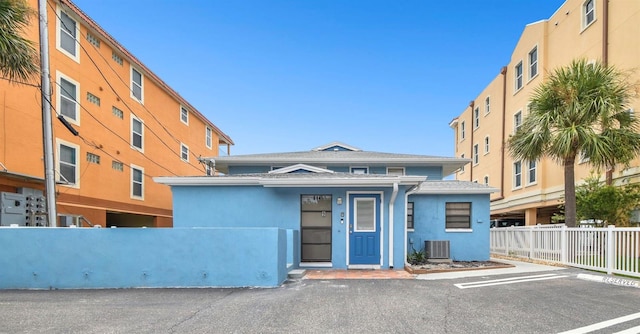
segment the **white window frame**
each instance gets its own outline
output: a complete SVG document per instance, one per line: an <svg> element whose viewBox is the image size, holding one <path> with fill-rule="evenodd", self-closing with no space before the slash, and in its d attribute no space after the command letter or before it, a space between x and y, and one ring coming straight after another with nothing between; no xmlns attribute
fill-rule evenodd
<svg viewBox="0 0 640 334"><path fill-rule="evenodd" d="M350 173L355 174L369 174L369 167L363 166L352 166L354 167L350 167ZM361 171L363 172L358 172Z"/></svg>
<svg viewBox="0 0 640 334"><path fill-rule="evenodd" d="M206 126L205 129L205 144L207 148L212 149L213 135L213 129L208 126Z"/></svg>
<svg viewBox="0 0 640 334"><path fill-rule="evenodd" d="M473 158L473 162L474 166L479 164L479 144L474 144L473 149L473 154L472 152Z"/></svg>
<svg viewBox="0 0 640 334"><path fill-rule="evenodd" d="M487 96L485 99L485 115L490 113L490 96Z"/></svg>
<svg viewBox="0 0 640 334"><path fill-rule="evenodd" d="M139 103L144 103L144 75L141 71L137 69L132 66L130 66L130 97L135 100L141 102ZM134 85L140 88L140 98L136 97L134 93L133 85ZM140 84L134 82L134 71L140 74Z"/></svg>
<svg viewBox="0 0 640 334"><path fill-rule="evenodd" d="M81 108L81 98L78 97L81 95L80 88L80 83L76 81L64 74L59 71L56 71L56 109L61 116L62 114L61 102L62 96L62 86L61 79L62 79L76 86L76 95L74 100L76 107L76 117L75 119L65 115L63 115L66 120L73 124L80 126ZM66 97L63 98L67 99Z"/></svg>
<svg viewBox="0 0 640 334"><path fill-rule="evenodd" d="M460 141L463 141L465 139L466 135L465 130L466 132L465 125L465 121L462 121L460 124Z"/></svg>
<svg viewBox="0 0 640 334"><path fill-rule="evenodd" d="M79 189L80 187L80 165L81 161L80 156L80 146L64 140L56 138L56 150L55 165L56 167L55 180L63 186ZM61 155L60 151L61 145L75 149L75 168L74 183L70 183L69 180L65 179L62 175L61 170L61 163L62 163L60 159Z"/></svg>
<svg viewBox="0 0 640 334"><path fill-rule="evenodd" d="M389 175L405 175L405 167L387 167L386 173ZM396 170L396 172L391 172L390 174L390 170ZM400 173L397 172L399 171Z"/></svg>
<svg viewBox="0 0 640 334"><path fill-rule="evenodd" d="M589 27L595 22L597 18L596 14L596 0L585 0L582 4L581 8L582 24L582 31L586 30ZM591 2L593 3L593 7L591 11L587 12L587 5ZM593 14L593 19L590 21L588 21L589 12Z"/></svg>
<svg viewBox="0 0 640 334"><path fill-rule="evenodd" d="M530 81L536 77L537 77L539 73L538 66L539 61L538 60L539 58L538 47L536 44L528 54L528 70L529 78L528 80ZM532 63L532 55L534 52L536 56L534 61ZM532 74L532 73L535 68L535 73Z"/></svg>
<svg viewBox="0 0 640 334"><path fill-rule="evenodd" d="M523 121L523 117L522 110L520 110L515 113L514 112L513 121L513 133L515 134L517 131L522 125Z"/></svg>
<svg viewBox="0 0 640 334"><path fill-rule="evenodd" d="M186 144L182 143L180 143L180 154L181 160L185 162L189 162L189 148Z"/></svg>
<svg viewBox="0 0 640 334"><path fill-rule="evenodd" d="M460 174L464 173L465 169L465 165L463 165L460 169ZM465 154L463 154L465 153L461 154L461 159L465 159Z"/></svg>
<svg viewBox="0 0 640 334"><path fill-rule="evenodd" d="M132 148L141 152L144 152L144 121L141 119L132 114L131 113L130 130L130 144ZM137 121L141 123L141 133L137 134L139 133L134 132L134 126L133 128L134 121ZM138 147L134 145L134 134L140 135L141 139L141 147Z"/></svg>
<svg viewBox="0 0 640 334"><path fill-rule="evenodd" d="M144 179L145 175L144 172L144 168L133 164L130 164L130 195L131 199L144 200L145 188ZM134 183L138 183L134 179L134 170L136 170L140 171L141 175L141 181L139 182L141 186L141 195L139 196L134 194Z"/></svg>
<svg viewBox="0 0 640 334"><path fill-rule="evenodd" d="M473 223L472 225L473 217L473 202L445 202L444 213L445 211L445 232L473 232ZM469 204L468 221L469 227L450 227L447 225L448 221L448 218L452 216L447 209L447 204ZM449 210L453 210L453 208Z"/></svg>
<svg viewBox="0 0 640 334"><path fill-rule="evenodd" d="M522 188L522 183L523 185L522 178L522 161L514 161L512 166L513 170L513 174L512 187L514 189L518 189ZM520 171L518 173L516 165L520 165L519 166ZM518 186L517 182L518 183L520 184Z"/></svg>
<svg viewBox="0 0 640 334"><path fill-rule="evenodd" d="M484 184L488 186L489 184L489 176L487 175L485 175L483 179L484 183Z"/></svg>
<svg viewBox="0 0 640 334"><path fill-rule="evenodd" d="M514 67L514 84L515 92L517 92L523 88L524 84L523 62L519 61ZM518 75L518 68L520 72Z"/></svg>
<svg viewBox="0 0 640 334"><path fill-rule="evenodd" d="M485 155L489 153L490 151L490 138L487 134L484 139L484 153Z"/></svg>
<svg viewBox="0 0 640 334"><path fill-rule="evenodd" d="M474 130L478 128L479 127L480 119L480 110L479 106L478 106L474 108L473 114L474 120L473 124L474 126Z"/></svg>
<svg viewBox="0 0 640 334"><path fill-rule="evenodd" d="M189 125L189 110L185 107L181 105L180 104L180 109L179 114L180 120L183 124L188 125Z"/></svg>
<svg viewBox="0 0 640 334"><path fill-rule="evenodd" d="M533 185L537 184L537 171L538 161L527 161L526 168L527 166L527 172L526 177L527 185ZM531 177L531 171L535 172L534 173L534 179L532 182ZM532 162L533 162L535 167L531 168L531 164Z"/></svg>
<svg viewBox="0 0 640 334"><path fill-rule="evenodd" d="M80 36L80 26L77 19L70 15L62 9L59 5L56 10L57 11L56 24L56 49L76 62L80 64L80 46L78 36ZM75 55L64 49L61 44L62 30L62 25L61 20L63 13L75 22L75 38L74 36L75 44ZM68 34L65 31L64 34Z"/></svg>

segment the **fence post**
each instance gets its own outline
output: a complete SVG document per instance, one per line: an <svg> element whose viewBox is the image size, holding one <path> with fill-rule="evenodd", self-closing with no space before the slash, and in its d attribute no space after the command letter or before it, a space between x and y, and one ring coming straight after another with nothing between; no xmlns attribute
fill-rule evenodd
<svg viewBox="0 0 640 334"><path fill-rule="evenodd" d="M507 229L505 231L505 255L510 256L510 253L509 246L511 242L511 234L510 232L512 227L507 227Z"/></svg>
<svg viewBox="0 0 640 334"><path fill-rule="evenodd" d="M612 275L615 264L614 262L615 256L615 232L614 234L615 225L607 225L607 246L606 250L607 274Z"/></svg>
<svg viewBox="0 0 640 334"><path fill-rule="evenodd" d="M564 224L561 228L560 249L561 253L560 260L562 264L567 264L567 249L568 251L567 242L567 228Z"/></svg>
<svg viewBox="0 0 640 334"><path fill-rule="evenodd" d="M534 250L534 228L536 227L531 227L529 230L529 254L528 258L531 259L533 258Z"/></svg>

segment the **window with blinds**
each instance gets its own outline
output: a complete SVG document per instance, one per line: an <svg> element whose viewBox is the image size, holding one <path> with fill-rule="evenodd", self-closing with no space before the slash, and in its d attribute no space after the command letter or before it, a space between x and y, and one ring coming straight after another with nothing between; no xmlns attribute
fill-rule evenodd
<svg viewBox="0 0 640 334"><path fill-rule="evenodd" d="M446 202L446 229L471 229L471 202Z"/></svg>

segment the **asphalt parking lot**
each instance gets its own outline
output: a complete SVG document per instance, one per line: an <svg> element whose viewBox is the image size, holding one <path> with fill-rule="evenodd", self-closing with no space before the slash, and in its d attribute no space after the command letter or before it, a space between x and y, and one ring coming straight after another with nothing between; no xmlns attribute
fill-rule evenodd
<svg viewBox="0 0 640 334"><path fill-rule="evenodd" d="M365 333L585 333L592 330L596 333L640 333L640 289L577 279L582 270L566 269L546 272L493 275L435 280L295 280L273 289L124 289L116 290L0 291L0 332L8 333Z"/></svg>

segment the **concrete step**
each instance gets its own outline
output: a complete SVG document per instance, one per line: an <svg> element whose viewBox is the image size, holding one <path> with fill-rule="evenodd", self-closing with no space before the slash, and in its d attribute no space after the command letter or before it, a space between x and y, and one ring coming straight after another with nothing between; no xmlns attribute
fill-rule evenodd
<svg viewBox="0 0 640 334"><path fill-rule="evenodd" d="M291 279L299 279L305 276L306 274L306 270L304 269L293 269L288 272L288 278Z"/></svg>

